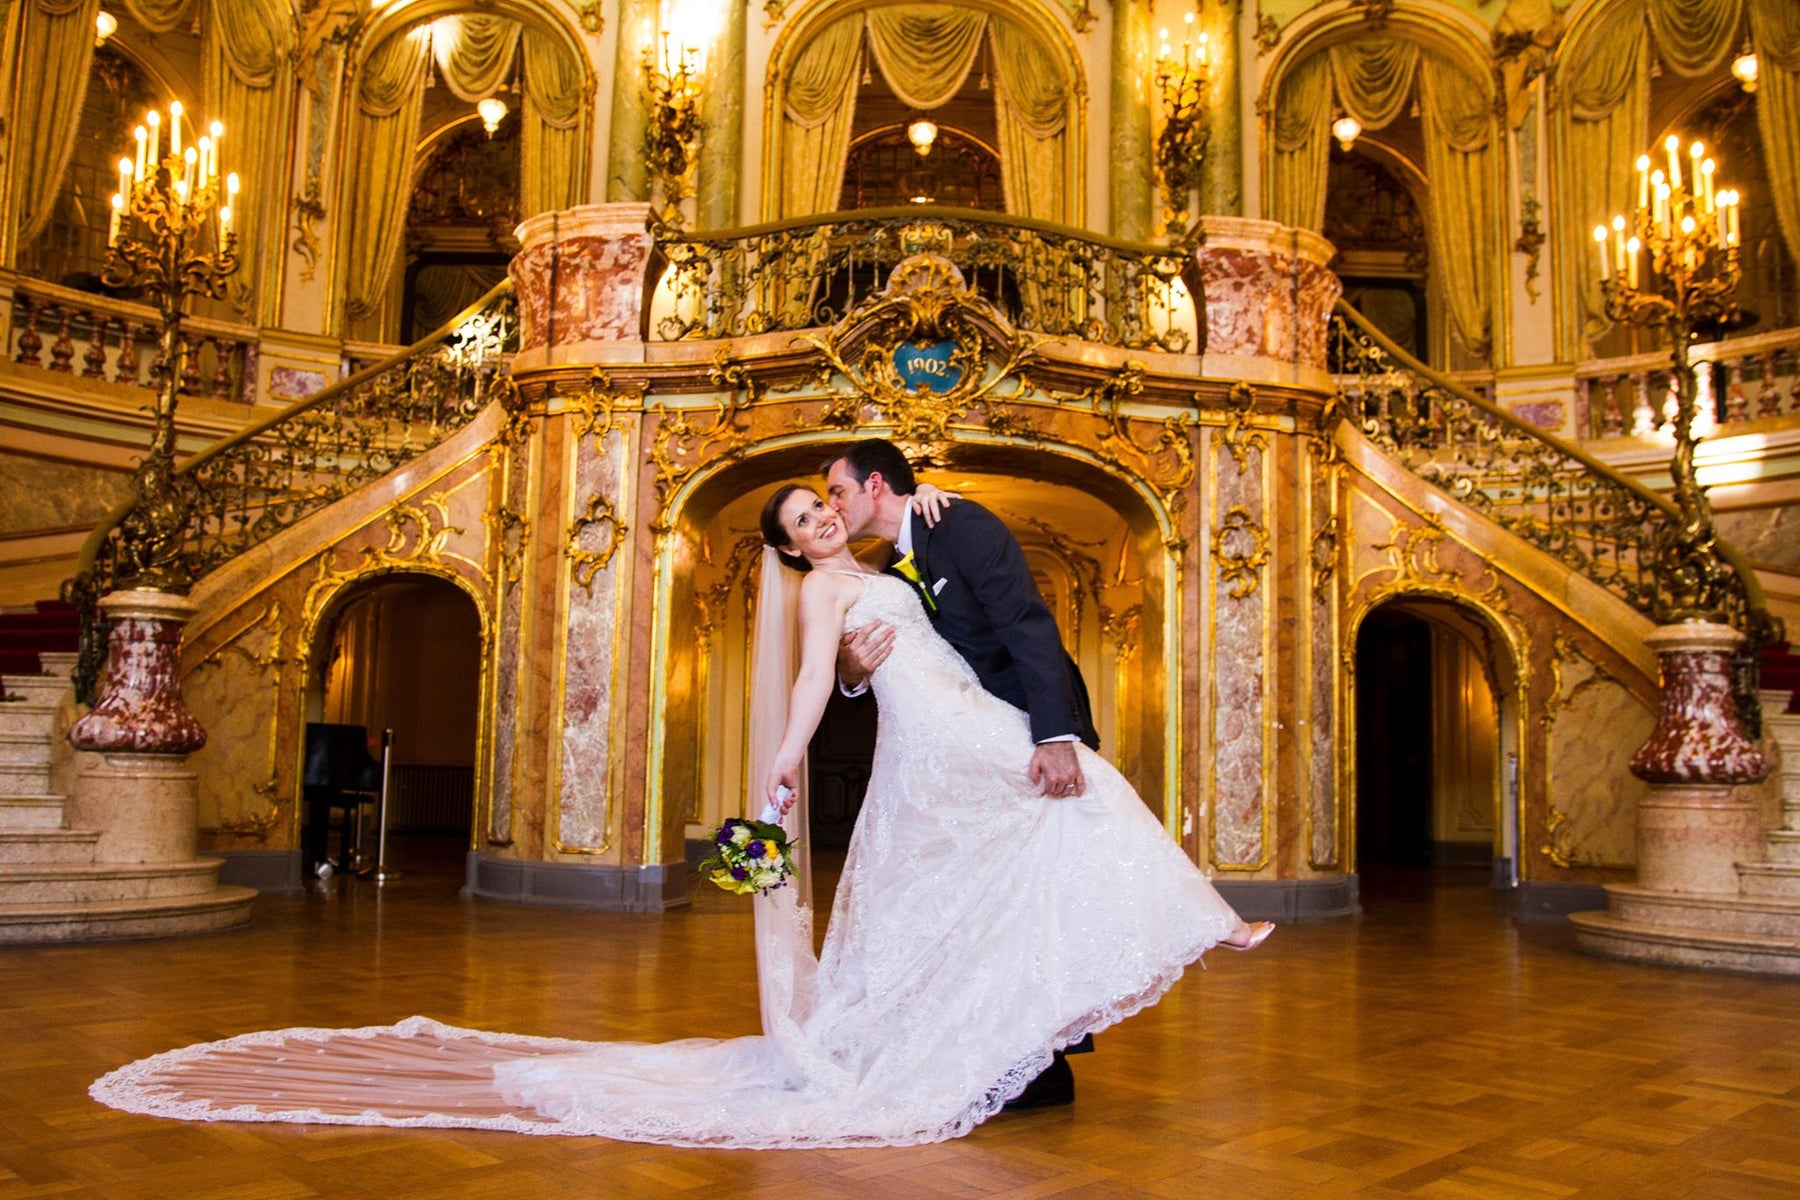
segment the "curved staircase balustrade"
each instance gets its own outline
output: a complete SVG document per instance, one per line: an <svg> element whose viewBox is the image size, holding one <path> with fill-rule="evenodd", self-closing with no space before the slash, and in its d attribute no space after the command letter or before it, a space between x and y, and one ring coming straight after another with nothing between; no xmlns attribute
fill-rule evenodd
<svg viewBox="0 0 1800 1200"><path fill-rule="evenodd" d="M883 289L890 271L905 255L929 248L954 261L973 288L992 301L1023 331L1131 349L1200 354L1199 319L1185 319L1186 312L1205 313L1195 254L1198 241L1177 246L1137 244L1036 220L971 209L919 205L817 214L734 229L698 232L654 227L658 259L650 273L668 300L647 310L645 340L719 339L807 329L833 324L864 298Z"/></svg>
<svg viewBox="0 0 1800 1200"><path fill-rule="evenodd" d="M1409 355L1349 305L1339 300L1333 316L1330 353L1344 416L1405 468L1614 593L1652 620L1663 621L1669 602L1656 570L1660 547L1676 534L1680 517L1674 502L1456 383ZM1746 558L1720 538L1715 551L1730 565L1734 578L1723 619L1748 637L1752 677L1757 648L1782 639L1781 623L1768 612L1761 585ZM1754 677L1740 681L1739 692L1754 692Z"/></svg>
<svg viewBox="0 0 1800 1200"><path fill-rule="evenodd" d="M506 279L453 318L407 348L203 450L179 468L173 481L190 513L183 554L190 577L195 579L360 487L391 472L459 430L512 385L503 357L515 346L518 327L512 281ZM96 602L117 584L125 558L122 524L138 502L134 497L109 513L83 543L75 577L65 582L62 596L81 613L81 650L75 673L77 698L88 704L106 653L106 635Z"/></svg>

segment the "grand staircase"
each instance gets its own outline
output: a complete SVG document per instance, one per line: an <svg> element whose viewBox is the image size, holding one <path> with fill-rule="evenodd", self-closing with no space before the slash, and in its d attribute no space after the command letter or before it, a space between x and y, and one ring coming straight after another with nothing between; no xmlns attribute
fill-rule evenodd
<svg viewBox="0 0 1800 1200"><path fill-rule="evenodd" d="M73 707L72 672L76 664L77 614L71 606L44 601L28 612L0 613L0 866L0 944L137 938L233 929L248 924L255 890L218 885L219 859L153 864L96 861L99 830L71 828L55 784L68 716Z"/></svg>

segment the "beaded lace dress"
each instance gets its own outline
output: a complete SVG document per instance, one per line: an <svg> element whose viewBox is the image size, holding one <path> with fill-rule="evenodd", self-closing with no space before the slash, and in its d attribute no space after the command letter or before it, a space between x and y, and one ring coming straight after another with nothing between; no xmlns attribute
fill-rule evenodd
<svg viewBox="0 0 1800 1200"><path fill-rule="evenodd" d="M417 1017L386 1027L265 1031L164 1053L121 1068L93 1084L91 1095L114 1108L175 1119L488 1128L694 1146L764 1148L918 1144L962 1135L1018 1094L1059 1049L1153 1004L1197 957L1231 933L1238 919L1113 767L1081 747L1086 796L1049 800L1025 777L1032 749L1026 714L985 691L963 659L936 634L909 584L888 576L867 576L845 620L848 629L879 618L897 631L893 653L872 677L880 718L871 781L845 862L822 952L811 960L810 917L787 889L749 900L807 949L785 960L762 947L764 1035L649 1044L580 1042L462 1029Z"/></svg>

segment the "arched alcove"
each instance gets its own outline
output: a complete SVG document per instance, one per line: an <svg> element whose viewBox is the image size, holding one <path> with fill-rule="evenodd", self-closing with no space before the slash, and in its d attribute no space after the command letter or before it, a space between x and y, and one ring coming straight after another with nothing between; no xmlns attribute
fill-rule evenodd
<svg viewBox="0 0 1800 1200"><path fill-rule="evenodd" d="M1401 594L1368 610L1355 625L1352 697L1355 862L1365 905L1388 890L1437 881L1499 886L1510 881L1517 857L1518 813L1513 789L1520 743L1517 667L1511 650L1488 615L1462 602L1433 596Z"/></svg>

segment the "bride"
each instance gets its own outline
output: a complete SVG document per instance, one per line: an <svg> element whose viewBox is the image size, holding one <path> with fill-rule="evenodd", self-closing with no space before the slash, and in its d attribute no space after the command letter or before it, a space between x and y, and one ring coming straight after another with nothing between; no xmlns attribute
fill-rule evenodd
<svg viewBox="0 0 1800 1200"><path fill-rule="evenodd" d="M274 1030L171 1051L118 1069L92 1085L91 1095L114 1108L178 1119L488 1128L684 1145L759 1148L908 1145L960 1136L997 1111L1067 1046L1154 1003L1208 947L1254 947L1271 928L1244 924L1166 834L1121 774L1084 747L1078 751L1087 785L1081 796L1047 798L1028 776L1033 747L1025 713L982 689L972 668L936 632L909 583L867 570L849 551L844 523L809 488L784 485L763 509L765 552L753 674L752 767L792 836L804 833L800 760L826 706L841 635L876 620L894 629L893 651L871 677L880 715L871 780L844 867L822 952L814 958L806 883L754 897L763 1036L647 1044L582 1042L460 1029L416 1016L391 1027Z"/></svg>

